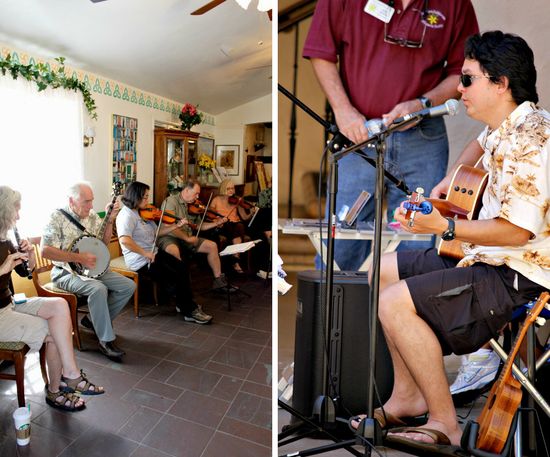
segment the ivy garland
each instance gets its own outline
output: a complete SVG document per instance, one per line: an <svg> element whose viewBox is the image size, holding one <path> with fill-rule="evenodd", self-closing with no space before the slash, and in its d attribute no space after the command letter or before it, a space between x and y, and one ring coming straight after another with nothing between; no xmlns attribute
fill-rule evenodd
<svg viewBox="0 0 550 457"><path fill-rule="evenodd" d="M48 86L54 88L62 88L82 92L84 103L89 114L92 119L97 119L96 106L95 102L86 86L74 76L69 77L65 74L64 57L59 57L54 59L60 65L56 71L51 70L45 63L36 63L25 65L13 61L9 53L4 60L0 55L0 70L4 76L8 71L15 80L19 75L29 81L34 81L37 85L39 91L45 90Z"/></svg>

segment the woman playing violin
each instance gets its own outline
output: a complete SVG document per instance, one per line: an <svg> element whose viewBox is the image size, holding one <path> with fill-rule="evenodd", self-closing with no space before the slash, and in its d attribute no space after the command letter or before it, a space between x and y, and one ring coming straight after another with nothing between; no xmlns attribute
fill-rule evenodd
<svg viewBox="0 0 550 457"><path fill-rule="evenodd" d="M218 195L213 198L211 205L212 210L220 214L225 216L228 220L221 229L223 234L234 244L242 243L246 233L243 221L249 220L254 214L256 210L253 206L247 203L248 209L245 208L242 199L235 197L235 186L231 179L227 178L220 183ZM233 268L237 273L244 273L238 261L240 255L236 254Z"/></svg>
<svg viewBox="0 0 550 457"><path fill-rule="evenodd" d="M208 263L214 276L213 289L223 288L228 286L225 276L221 270L221 264L216 243L210 240L192 235L192 231L190 225L184 225L159 238L158 246L163 250L182 261L183 254L187 254L191 255L197 253L206 254ZM190 208L197 200L200 193L200 185L193 179L189 179L183 184L183 188L179 194L171 195L165 200L165 209L173 213L177 217L185 219L196 224L200 222L201 217L200 212L204 213L205 208L196 208L200 211L196 211L191 212ZM201 227L201 230L208 230L219 227L227 222L227 218L218 216L213 222L204 222Z"/></svg>
<svg viewBox="0 0 550 457"><path fill-rule="evenodd" d="M164 289L175 289L175 295L177 302L176 311L183 313L185 321L203 324L209 323L213 317L204 313L199 305L193 299L188 269L184 262L178 259L162 250L157 250L155 245L157 230L157 224L152 220L145 220L140 216L139 209L145 209L148 205L150 187L146 184L136 181L129 184L122 199L124 205L117 217L116 223L119 240L127 267L132 270L151 277L162 285ZM159 235L165 235L183 227L188 223L185 219L180 219L177 223L169 224L162 224L158 231Z"/></svg>

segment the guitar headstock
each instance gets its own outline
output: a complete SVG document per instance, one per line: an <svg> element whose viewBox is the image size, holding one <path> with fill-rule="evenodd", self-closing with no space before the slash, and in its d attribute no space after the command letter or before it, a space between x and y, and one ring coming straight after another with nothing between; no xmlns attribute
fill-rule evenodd
<svg viewBox="0 0 550 457"><path fill-rule="evenodd" d="M536 321L537 318L544 308L549 306L547 304L550 299L550 294L547 292L543 292L539 297L536 302L533 306L528 312L525 321L526 325L528 323L530 324Z"/></svg>
<svg viewBox="0 0 550 457"><path fill-rule="evenodd" d="M414 220L416 212L413 208L423 199L424 195L424 189L421 187L417 187L415 191L411 193L405 206L407 210L405 217L408 221L408 226L411 227L414 225Z"/></svg>
<svg viewBox="0 0 550 457"><path fill-rule="evenodd" d="M122 194L123 186L122 182L118 181L117 181L113 183L112 189L112 193L113 197L117 197Z"/></svg>

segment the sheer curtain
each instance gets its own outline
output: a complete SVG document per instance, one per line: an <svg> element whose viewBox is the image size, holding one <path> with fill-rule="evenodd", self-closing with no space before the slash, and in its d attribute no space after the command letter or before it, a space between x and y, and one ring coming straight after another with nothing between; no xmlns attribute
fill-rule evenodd
<svg viewBox="0 0 550 457"><path fill-rule="evenodd" d="M0 184L9 186L21 192L22 196L22 206L18 227L23 237L40 235L51 211L65 204L67 187L83 178L83 156L82 97L80 93L63 89L47 89L38 93L36 85L21 78L14 80L7 74L3 77L0 73Z"/></svg>

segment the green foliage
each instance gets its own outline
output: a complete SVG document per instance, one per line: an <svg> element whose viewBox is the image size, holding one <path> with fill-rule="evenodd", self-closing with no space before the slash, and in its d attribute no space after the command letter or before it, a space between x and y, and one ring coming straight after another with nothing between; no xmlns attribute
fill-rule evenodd
<svg viewBox="0 0 550 457"><path fill-rule="evenodd" d="M39 91L45 90L47 87L60 88L82 92L84 103L89 114L92 119L97 119L96 104L84 82L79 81L74 75L70 77L65 74L64 57L59 57L54 60L60 64L58 71L53 71L46 64L40 63L34 63L26 65L21 64L13 60L9 53L4 60L0 55L0 70L3 76L8 72L15 80L20 76L29 81L35 81Z"/></svg>

